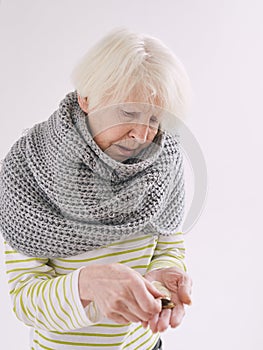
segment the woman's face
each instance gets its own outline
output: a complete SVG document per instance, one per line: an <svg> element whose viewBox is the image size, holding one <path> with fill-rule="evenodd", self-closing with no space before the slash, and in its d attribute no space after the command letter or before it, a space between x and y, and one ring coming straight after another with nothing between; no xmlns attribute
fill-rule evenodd
<svg viewBox="0 0 263 350"><path fill-rule="evenodd" d="M95 142L104 152L112 158L121 162L131 157L134 157L151 143L156 135L160 124L160 109L147 104L136 102L128 102L122 104L114 105L92 112L88 112L88 125Z"/></svg>

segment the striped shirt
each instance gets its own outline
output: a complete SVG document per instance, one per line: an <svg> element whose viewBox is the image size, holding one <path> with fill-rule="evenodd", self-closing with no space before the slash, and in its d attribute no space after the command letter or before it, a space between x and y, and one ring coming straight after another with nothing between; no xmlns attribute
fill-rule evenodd
<svg viewBox="0 0 263 350"><path fill-rule="evenodd" d="M51 350L61 350L92 349L103 350L107 349L148 350L153 348L159 337L159 333L153 334L149 328L144 329L140 323L118 324L103 316L100 311L93 302L84 308L80 299L78 285L78 278L80 270L85 266L92 264L120 263L128 266L143 275L147 272L155 269L176 266L185 271L183 237L181 231L169 236L162 236L142 235L114 243L102 248L73 257L52 259L29 257L14 250L5 241L6 270L14 314L24 323L31 327L30 350L46 349Z"/></svg>

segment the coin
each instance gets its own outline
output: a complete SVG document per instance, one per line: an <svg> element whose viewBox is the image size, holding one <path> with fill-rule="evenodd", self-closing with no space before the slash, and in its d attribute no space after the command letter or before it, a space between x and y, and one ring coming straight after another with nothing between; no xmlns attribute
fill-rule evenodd
<svg viewBox="0 0 263 350"><path fill-rule="evenodd" d="M171 300L164 298L162 298L161 301L162 305L162 309L172 309L176 306Z"/></svg>
<svg viewBox="0 0 263 350"><path fill-rule="evenodd" d="M160 298L162 305L162 309L171 309L175 307L176 305L171 300L171 294L169 290L161 283L158 281L153 281L152 283L156 289L158 289L163 295L164 296Z"/></svg>

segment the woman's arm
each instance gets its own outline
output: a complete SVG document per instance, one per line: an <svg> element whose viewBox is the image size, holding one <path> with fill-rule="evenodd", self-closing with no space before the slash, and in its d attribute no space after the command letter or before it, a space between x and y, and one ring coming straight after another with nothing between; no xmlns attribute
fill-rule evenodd
<svg viewBox="0 0 263 350"><path fill-rule="evenodd" d="M191 305L191 291L192 281L189 275L186 273L187 269L184 262L185 254L184 242L182 233L178 232L170 236L159 236L159 237L155 252L145 277L148 281L160 281L171 293L171 299L176 306L173 310L162 310L161 315L156 315L148 322L141 322L144 327L150 326L152 332L161 332L166 330L170 326L174 328L180 325L185 314L184 308L184 304Z"/></svg>
<svg viewBox="0 0 263 350"><path fill-rule="evenodd" d="M47 258L32 258L19 253L6 244L6 265L11 298L17 318L29 326L50 331L67 331L82 328L100 322L105 317L122 324L144 320L148 320L155 314L160 312L161 308L160 300L155 300L162 294L136 271L122 264L97 264L84 266L66 275L57 276L56 272L49 262Z"/></svg>
<svg viewBox="0 0 263 350"><path fill-rule="evenodd" d="M157 269L171 267L175 266L185 272L188 271L184 261L185 257L185 253L183 233L181 232L177 232L172 235L168 236L160 235L155 249L154 254L148 269L147 273Z"/></svg>
<svg viewBox="0 0 263 350"><path fill-rule="evenodd" d="M5 242L6 271L8 278L9 289L14 311L17 318L27 325L50 331L67 331L81 328L92 324L88 317L80 300L78 286L78 279L81 268L74 271L66 275L58 276L53 268L48 265L48 259L44 258L34 258L23 255L14 250Z"/></svg>

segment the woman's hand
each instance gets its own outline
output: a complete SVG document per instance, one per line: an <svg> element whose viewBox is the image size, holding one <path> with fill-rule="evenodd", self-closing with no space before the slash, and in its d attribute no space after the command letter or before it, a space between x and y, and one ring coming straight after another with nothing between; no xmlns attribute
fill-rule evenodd
<svg viewBox="0 0 263 350"><path fill-rule="evenodd" d="M81 269L79 277L79 292L83 305L87 305L90 301L94 301L102 313L108 318L120 324L126 324L130 322L147 322L161 312L161 302L159 299L162 295L151 283L137 272L126 266L118 263L113 264L101 265L91 265Z"/></svg>
<svg viewBox="0 0 263 350"><path fill-rule="evenodd" d="M142 322L143 327L147 327L149 325L153 332L161 332L165 330L170 326L174 328L180 325L185 314L184 305L185 304L191 305L191 295L192 281L189 275L176 267L171 267L152 271L147 273L145 276L146 279L151 282L155 280L161 282L171 293L171 300L177 305L172 309L166 309L162 310L160 314L155 316L148 322Z"/></svg>

